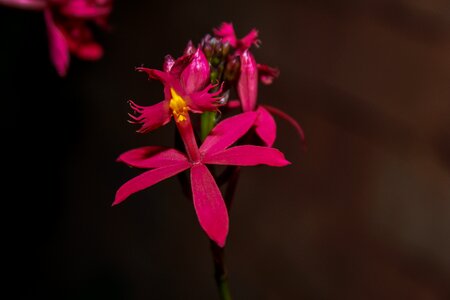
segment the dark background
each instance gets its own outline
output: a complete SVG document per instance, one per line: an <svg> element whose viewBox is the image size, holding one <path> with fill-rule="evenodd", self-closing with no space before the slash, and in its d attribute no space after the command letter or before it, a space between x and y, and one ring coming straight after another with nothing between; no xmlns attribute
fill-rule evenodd
<svg viewBox="0 0 450 300"><path fill-rule="evenodd" d="M127 122L128 98L146 106L162 99L162 86L133 71L135 66L161 67L164 54L180 55L188 39L198 41L223 21L232 21L241 37L253 27L259 28L262 47L254 51L258 61L279 67L282 75L273 85L260 88L260 101L281 108L299 120L307 134L308 152L300 152L295 131L283 121L278 120L279 134L276 144L294 164L286 168L249 167L243 172L232 212L227 254L232 292L237 299L450 299L450 5L448 0L322 1L182 1L116 1L111 19L112 31L98 35L106 49L104 59L94 63L79 61L73 58L67 79L58 78L49 60L44 20L40 13L0 8L0 74L2 173L3 273L8 278L3 284L14 293L12 299L43 297L65 299L217 299L208 242L198 224L191 204L183 198L177 179L171 179L137 194L120 206L110 208L116 190L122 183L139 173L115 162L115 158L125 150L146 145L172 145L173 124L146 135L137 134Z"/></svg>

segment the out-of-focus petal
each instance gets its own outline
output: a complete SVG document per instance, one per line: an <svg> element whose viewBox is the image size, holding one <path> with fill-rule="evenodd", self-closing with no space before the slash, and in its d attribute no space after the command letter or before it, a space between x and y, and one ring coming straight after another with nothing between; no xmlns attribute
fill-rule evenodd
<svg viewBox="0 0 450 300"><path fill-rule="evenodd" d="M190 40L187 44L184 51L184 55L191 55L195 53L196 51L196 47L194 46L192 41Z"/></svg>
<svg viewBox="0 0 450 300"><path fill-rule="evenodd" d="M224 247L228 231L229 225L228 212L220 191L213 177L207 167L202 164L196 164L191 169L191 184L193 196L193 201L197 216L201 226L211 240L215 241L220 247Z"/></svg>
<svg viewBox="0 0 450 300"><path fill-rule="evenodd" d="M259 106L257 110L258 115L255 122L255 130L257 134L262 140L266 146L271 147L276 139L276 125L275 121L270 113L263 107Z"/></svg>
<svg viewBox="0 0 450 300"><path fill-rule="evenodd" d="M122 202L131 195L135 193L151 186L163 180L173 176L189 168L190 164L187 162L180 162L180 163L151 170L143 173L135 177L124 184L120 187L116 193L115 199L112 205L116 205Z"/></svg>
<svg viewBox="0 0 450 300"><path fill-rule="evenodd" d="M253 166L262 164L271 166L282 167L290 164L290 162L285 159L284 154L277 149L273 148L250 145L245 145L243 146L236 146L211 155L205 155L202 163L209 164L227 165L248 166Z"/></svg>
<svg viewBox="0 0 450 300"><path fill-rule="evenodd" d="M231 46L236 47L237 45L237 40L234 29L232 23L229 23L223 22L220 26L219 28L214 28L213 31L216 36L222 38L223 43L228 42Z"/></svg>
<svg viewBox="0 0 450 300"><path fill-rule="evenodd" d="M209 63L204 54L202 50L199 48L194 53L190 62L182 72L181 75L181 82L184 89L187 94L190 94L201 89L203 89L208 82L210 77L210 70Z"/></svg>
<svg viewBox="0 0 450 300"><path fill-rule="evenodd" d="M166 101L163 101L151 106L140 106L136 104L130 100L129 103L131 108L138 114L137 116L129 114L132 120L130 122L134 124L140 124L142 125L138 132L142 133L146 133L166 124L170 121L171 116L168 104Z"/></svg>
<svg viewBox="0 0 450 300"><path fill-rule="evenodd" d="M222 121L216 125L207 137L203 143L200 148L200 153L211 155L218 152L223 150L234 143L245 134L247 133L254 123L257 115L255 112L247 112L226 119Z"/></svg>
<svg viewBox="0 0 450 300"><path fill-rule="evenodd" d="M241 104L239 100L230 100L229 102L228 100L226 107L232 109L238 108L241 107Z"/></svg>
<svg viewBox="0 0 450 300"><path fill-rule="evenodd" d="M253 44L258 45L259 41L258 40L258 32L256 29L252 29L245 37L239 40L239 42L242 51L247 49L251 47Z"/></svg>
<svg viewBox="0 0 450 300"><path fill-rule="evenodd" d="M187 157L179 151L174 149L158 146L148 146L130 150L120 155L117 161L122 162L130 166L140 168L158 168L183 162L187 162Z"/></svg>
<svg viewBox="0 0 450 300"><path fill-rule="evenodd" d="M111 1L101 1L105 3L99 4L91 1L83 0L70 0L72 1L67 1L61 6L60 10L62 14L72 17L83 18L94 18L106 16L111 13L112 5Z"/></svg>
<svg viewBox="0 0 450 300"><path fill-rule="evenodd" d="M257 65L259 77L259 78L263 84L268 85L272 84L272 83L274 79L279 77L280 71L276 68L271 67L266 65L258 64Z"/></svg>
<svg viewBox="0 0 450 300"><path fill-rule="evenodd" d="M301 127L295 119L286 113L279 109L271 106L265 105L264 104L264 108L266 108L270 113L279 117L285 120L293 126L296 130L299 136L302 143L306 142L305 141L305 137L303 129Z"/></svg>
<svg viewBox="0 0 450 300"><path fill-rule="evenodd" d="M47 6L47 4L48 0L0 0L0 5L4 5L7 6L21 9L34 10L44 10Z"/></svg>
<svg viewBox="0 0 450 300"><path fill-rule="evenodd" d="M66 75L70 60L68 44L63 34L60 30L56 25L53 20L50 10L46 9L44 13L47 30L49 39L49 43L50 57L59 75L63 77Z"/></svg>
<svg viewBox="0 0 450 300"><path fill-rule="evenodd" d="M257 69L256 62L252 54L247 50L242 53L240 60L241 60L241 71L238 83L237 89L242 106L244 112L252 111L255 109L257 96L258 82L258 73Z"/></svg>
<svg viewBox="0 0 450 300"><path fill-rule="evenodd" d="M89 60L94 61L100 59L103 55L103 49L101 45L95 42L91 42L87 43L78 44L75 48L71 48L71 52L79 58L85 60Z"/></svg>
<svg viewBox="0 0 450 300"><path fill-rule="evenodd" d="M173 66L175 62L175 59L170 55L166 55L164 59L164 61L163 68L164 72L170 72L170 71Z"/></svg>

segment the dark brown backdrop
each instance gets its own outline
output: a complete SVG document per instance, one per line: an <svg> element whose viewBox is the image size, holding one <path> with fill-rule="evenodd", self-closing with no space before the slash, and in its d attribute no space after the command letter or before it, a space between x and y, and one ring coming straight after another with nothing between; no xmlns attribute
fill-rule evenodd
<svg viewBox="0 0 450 300"><path fill-rule="evenodd" d="M199 227L191 204L181 196L178 181L171 179L134 196L118 207L110 208L116 189L137 172L114 162L118 154L133 147L173 143L173 127L169 126L147 135L136 134L133 127L126 123L129 98L148 105L162 99L162 86L133 71L134 66L160 67L165 54L179 55L189 39L196 41L223 21L233 21L240 36L255 26L259 29L263 45L254 52L260 61L281 68L281 76L272 86L260 88L260 101L282 108L300 121L307 135L308 151L302 154L297 144L294 130L280 120L276 146L283 150L294 165L279 170L266 167L245 169L231 216L231 228L227 251L232 291L237 299L450 299L450 8L447 0L323 1L161 1L117 1L111 20L112 32L101 35L106 49L105 57L95 64L73 60L68 78L59 80L49 61L43 17L37 13L0 8L0 25L2 36L0 51L0 92L2 112L2 173L6 177L2 194L6 284L18 298L53 296L64 299L216 299L208 242Z"/></svg>

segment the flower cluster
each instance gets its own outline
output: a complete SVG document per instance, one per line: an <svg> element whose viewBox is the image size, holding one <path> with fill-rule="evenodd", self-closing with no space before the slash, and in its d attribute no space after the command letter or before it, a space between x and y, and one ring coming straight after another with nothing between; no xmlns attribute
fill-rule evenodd
<svg viewBox="0 0 450 300"><path fill-rule="evenodd" d="M91 27L93 25L103 29L108 28L107 20L112 8L112 0L0 0L0 4L23 9L43 11L49 39L49 45L50 57L57 71L60 76L65 76L68 70L71 54L83 60L96 60L102 57L103 53L103 47L95 41Z"/></svg>
<svg viewBox="0 0 450 300"><path fill-rule="evenodd" d="M294 119L277 109L257 104L258 81L269 85L278 75L278 70L264 65L257 64L250 50L252 45L258 45L258 32L253 30L241 40L236 37L232 24L224 23L214 31L214 36L207 35L199 45L195 46L189 42L182 56L176 59L169 55L165 57L163 70L159 70L140 67L138 71L146 73L149 78L160 81L164 88L164 100L151 106L141 106L130 100L130 105L135 114L130 114L131 122L139 125L138 133L148 133L170 122L173 118L184 146L184 150L154 146L143 147L123 153L117 160L130 166L149 170L123 184L117 192L113 205L119 204L133 194L189 169L193 204L200 224L210 239L223 248L228 232L229 221L227 208L216 180L207 165L244 166L266 165L280 167L290 164L279 150L272 147L276 137L276 126L272 114L278 115L292 123L298 130L303 140L303 132ZM241 107L242 112L218 122L219 116ZM232 89L237 91L238 99L229 101L229 96ZM200 132L196 132L193 128L201 128Z"/></svg>

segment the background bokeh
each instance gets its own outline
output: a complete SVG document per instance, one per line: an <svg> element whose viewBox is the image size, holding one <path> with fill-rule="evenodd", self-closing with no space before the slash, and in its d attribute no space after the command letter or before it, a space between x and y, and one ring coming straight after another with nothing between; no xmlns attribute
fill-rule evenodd
<svg viewBox="0 0 450 300"><path fill-rule="evenodd" d="M294 130L280 119L277 145L294 164L286 168L247 168L243 172L232 212L227 254L232 291L236 299L450 299L450 2L446 0L230 1L116 1L111 21L112 31L99 35L106 48L105 57L94 64L73 59L67 78L59 79L49 60L44 20L40 13L0 8L0 96L1 100L3 264L4 283L17 299L42 297L64 299L217 299L208 242L197 222L192 205L182 197L177 179L171 179L137 194L118 207L110 208L117 187L139 172L114 162L122 151L145 145L172 145L174 124L147 135L136 134L133 126L127 123L128 98L146 106L162 99L161 85L134 71L134 66L160 67L165 54L180 55L189 38L195 42L223 21L232 21L240 37L254 27L259 28L262 47L253 51L260 62L279 67L282 75L273 85L260 88L260 101L283 109L299 120L307 134L308 151L302 153Z"/></svg>

